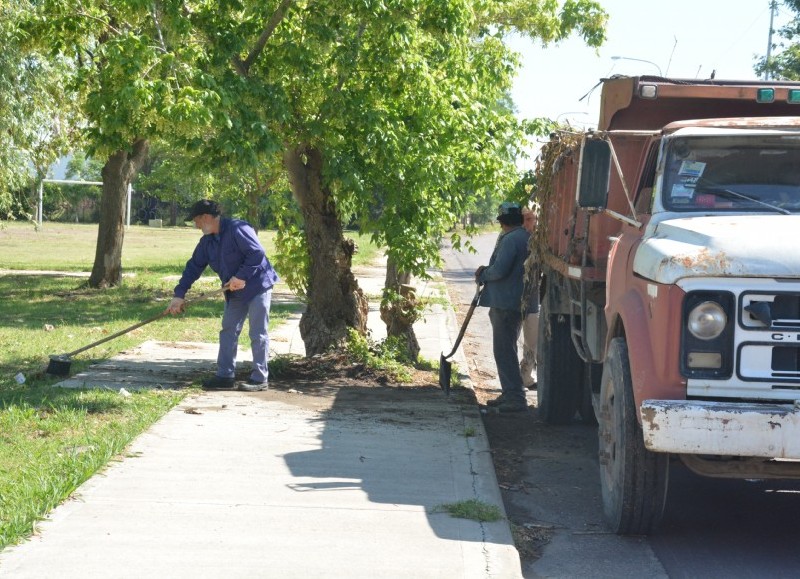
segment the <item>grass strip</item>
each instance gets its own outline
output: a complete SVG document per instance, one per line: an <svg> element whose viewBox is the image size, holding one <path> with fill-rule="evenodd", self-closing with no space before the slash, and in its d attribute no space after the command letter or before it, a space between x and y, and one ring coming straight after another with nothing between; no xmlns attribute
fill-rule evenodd
<svg viewBox="0 0 800 579"><path fill-rule="evenodd" d="M184 397L185 391L165 390L138 391L125 398L115 391L37 387L13 392L0 392L0 549L34 533L35 524L113 458L119 455L135 437L161 417Z"/></svg>
<svg viewBox="0 0 800 579"><path fill-rule="evenodd" d="M433 508L431 512L446 512L453 517L474 520L480 522L495 522L503 519L503 514L499 507L474 499L470 499L458 502L439 505Z"/></svg>

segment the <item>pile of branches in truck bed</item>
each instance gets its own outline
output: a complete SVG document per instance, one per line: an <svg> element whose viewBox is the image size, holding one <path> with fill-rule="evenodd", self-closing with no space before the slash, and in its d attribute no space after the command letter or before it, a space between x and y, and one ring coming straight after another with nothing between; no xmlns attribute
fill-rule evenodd
<svg viewBox="0 0 800 579"><path fill-rule="evenodd" d="M537 264L541 262L543 248L547 246L547 240L550 234L550 227L557 221L555 217L558 205L557 200L553 197L555 189L554 181L564 162L577 162L582 134L568 131L558 131L552 135L548 143L544 145L537 159L535 173L535 185L533 191L533 197L538 218L535 231L529 242L530 255L525 265L526 280L534 280L539 278L536 274Z"/></svg>

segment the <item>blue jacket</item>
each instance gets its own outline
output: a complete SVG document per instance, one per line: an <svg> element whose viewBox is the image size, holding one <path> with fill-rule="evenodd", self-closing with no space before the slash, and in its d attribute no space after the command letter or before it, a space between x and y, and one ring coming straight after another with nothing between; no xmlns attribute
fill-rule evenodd
<svg viewBox="0 0 800 579"><path fill-rule="evenodd" d="M279 278L268 259L254 229L245 221L226 218L220 218L220 233L204 235L198 243L191 258L187 262L180 280L174 291L174 296L183 298L194 282L200 277L207 266L217 273L223 285L234 276L247 282L244 289L234 292L226 292L226 298L234 297L248 301L257 295L273 287Z"/></svg>
<svg viewBox="0 0 800 579"><path fill-rule="evenodd" d="M481 306L520 311L523 288L524 268L524 263L528 255L528 246L529 234L522 226L500 235L488 265L482 272L479 278L479 282L485 284L479 302Z"/></svg>

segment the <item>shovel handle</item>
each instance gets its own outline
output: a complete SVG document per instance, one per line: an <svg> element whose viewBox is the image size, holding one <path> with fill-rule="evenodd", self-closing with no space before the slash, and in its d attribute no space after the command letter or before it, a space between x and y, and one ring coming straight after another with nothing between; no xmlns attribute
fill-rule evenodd
<svg viewBox="0 0 800 579"><path fill-rule="evenodd" d="M61 358L70 358L80 353L123 335L143 326L165 317L169 312L165 310L158 314L146 319L95 342L89 344L71 352L64 354ZM195 303L216 295L229 289L227 284L218 290L203 293L198 296L188 303Z"/></svg>
<svg viewBox="0 0 800 579"><path fill-rule="evenodd" d="M469 322L478 304L482 290L482 286L478 285L470 306L455 342L452 350L448 355L444 356L445 360L453 356L458 348L467 328Z"/></svg>

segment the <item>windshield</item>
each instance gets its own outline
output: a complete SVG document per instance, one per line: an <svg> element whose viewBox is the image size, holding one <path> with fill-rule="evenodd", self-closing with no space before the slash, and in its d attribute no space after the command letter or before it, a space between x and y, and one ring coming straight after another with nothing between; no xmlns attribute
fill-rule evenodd
<svg viewBox="0 0 800 579"><path fill-rule="evenodd" d="M768 135L700 136L675 138L669 145L663 180L664 205L668 210L679 211L713 210L791 213L800 211L800 137Z"/></svg>

